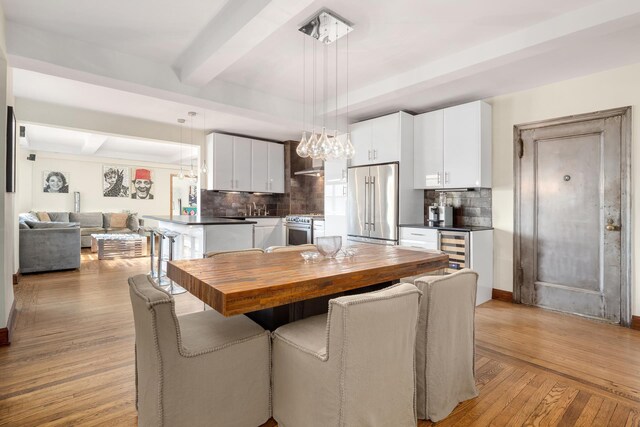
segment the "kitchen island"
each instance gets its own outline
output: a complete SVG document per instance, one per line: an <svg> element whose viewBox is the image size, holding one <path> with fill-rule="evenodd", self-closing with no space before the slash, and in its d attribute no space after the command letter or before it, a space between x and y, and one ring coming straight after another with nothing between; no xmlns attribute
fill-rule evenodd
<svg viewBox="0 0 640 427"><path fill-rule="evenodd" d="M172 216L146 215L142 218L158 221L159 228L167 229L179 233L174 250L174 259L195 259L202 258L207 252L214 251L232 250L252 248L254 244L254 227L256 221L203 216L174 215ZM168 251L168 243L165 238L163 250Z"/></svg>

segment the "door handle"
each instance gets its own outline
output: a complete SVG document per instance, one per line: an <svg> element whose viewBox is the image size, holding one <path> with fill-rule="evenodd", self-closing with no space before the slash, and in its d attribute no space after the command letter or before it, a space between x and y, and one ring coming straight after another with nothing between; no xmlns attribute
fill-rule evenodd
<svg viewBox="0 0 640 427"><path fill-rule="evenodd" d="M371 211L370 224L372 228L372 231L375 231L375 177L371 177L370 187L371 195L370 199L371 207Z"/></svg>
<svg viewBox="0 0 640 427"><path fill-rule="evenodd" d="M604 228L608 231L616 231L620 230L620 226L614 225L614 223L613 219L609 219L607 220L607 224Z"/></svg>
<svg viewBox="0 0 640 427"><path fill-rule="evenodd" d="M369 182L369 178L367 175L365 178L364 203L364 219L365 231L368 231L368 215L369 211L368 202Z"/></svg>

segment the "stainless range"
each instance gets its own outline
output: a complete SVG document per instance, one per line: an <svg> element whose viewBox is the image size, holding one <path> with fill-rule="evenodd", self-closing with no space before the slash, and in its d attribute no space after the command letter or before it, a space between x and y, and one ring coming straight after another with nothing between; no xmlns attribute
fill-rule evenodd
<svg viewBox="0 0 640 427"><path fill-rule="evenodd" d="M294 245L309 244L313 243L313 223L314 219L323 219L323 214L302 214L298 215L289 215L285 217L286 237L286 245Z"/></svg>

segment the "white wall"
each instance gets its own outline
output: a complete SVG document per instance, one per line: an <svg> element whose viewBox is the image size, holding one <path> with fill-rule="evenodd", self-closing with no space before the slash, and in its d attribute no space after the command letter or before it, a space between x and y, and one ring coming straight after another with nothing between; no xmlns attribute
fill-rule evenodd
<svg viewBox="0 0 640 427"><path fill-rule="evenodd" d="M640 64L634 65L540 87L530 90L497 97L487 100L493 107L493 225L495 229L494 252L494 288L513 291L513 194L513 126L518 124L633 105L633 115L637 113L636 108L640 103ZM640 175L634 171L640 166L640 150L636 149L635 145L640 135L640 119L632 117L632 206L638 206L640 194ZM640 256L640 239L634 233L633 242L633 260L632 313L640 316L640 273L636 267ZM640 213L639 209L633 209L631 217L632 224L638 224Z"/></svg>
<svg viewBox="0 0 640 427"><path fill-rule="evenodd" d="M17 245L17 222L15 218L16 200L15 193L5 193L5 174L0 172L0 191L2 195L0 199L0 318L0 328L6 327L9 314L14 299L12 274L16 272L14 268L16 264L15 249ZM13 97L11 87L11 74L6 61L5 26L4 12L0 4L0 113L0 166L0 170L5 171L6 151L6 109L7 105L13 104Z"/></svg>
<svg viewBox="0 0 640 427"><path fill-rule="evenodd" d="M18 196L18 208L20 212L37 211L74 211L73 192L78 191L81 195L81 212L118 212L124 210L136 211L141 215L151 214L162 215L170 215L170 175L180 173L173 165L160 164L85 156L76 156L37 151L20 151L18 161L19 178L22 184ZM125 198L102 197L103 165L125 165L133 168L140 167L151 169L153 184L152 188L153 200L137 200ZM45 170L55 170L69 173L69 194L43 193L42 176ZM25 160L28 153L36 153L36 161Z"/></svg>

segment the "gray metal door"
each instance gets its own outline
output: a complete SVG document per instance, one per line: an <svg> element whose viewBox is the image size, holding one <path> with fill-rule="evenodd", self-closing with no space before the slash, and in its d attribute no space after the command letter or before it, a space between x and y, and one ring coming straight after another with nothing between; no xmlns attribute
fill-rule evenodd
<svg viewBox="0 0 640 427"><path fill-rule="evenodd" d="M520 302L619 323L622 315L623 277L622 227L624 229L621 200L624 181L622 177L622 115L520 130L520 144L516 168L517 179L516 226L517 271L517 298Z"/></svg>
<svg viewBox="0 0 640 427"><path fill-rule="evenodd" d="M370 167L370 205L370 237L379 239L398 240L398 235L397 227L398 221L398 164L385 164Z"/></svg>

